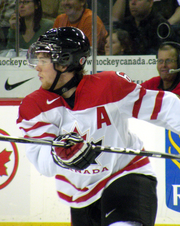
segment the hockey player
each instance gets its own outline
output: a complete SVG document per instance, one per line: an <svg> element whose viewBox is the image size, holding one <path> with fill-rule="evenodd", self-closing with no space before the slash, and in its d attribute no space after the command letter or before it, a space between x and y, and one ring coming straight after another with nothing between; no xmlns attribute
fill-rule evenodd
<svg viewBox="0 0 180 226"><path fill-rule="evenodd" d="M37 90L25 97L20 106L17 122L25 137L29 137L55 140L59 142L64 143L65 147L51 147L42 145L28 144L26 152L28 158L40 173L46 176L55 176L57 192L61 201L71 207L72 226L154 226L157 208L156 185L156 177L148 157L110 153L97 153L91 149L92 143L107 146L132 148L143 150L143 142L128 130L128 118L134 117L169 129L180 134L180 101L174 94L161 91L153 91L147 90L136 84L124 73L111 71L90 75L85 75L84 68L86 61L90 54L90 47L88 39L81 30L71 27L63 27L50 30L40 37L37 42L31 45L28 51L28 63L37 70L42 86Z"/></svg>

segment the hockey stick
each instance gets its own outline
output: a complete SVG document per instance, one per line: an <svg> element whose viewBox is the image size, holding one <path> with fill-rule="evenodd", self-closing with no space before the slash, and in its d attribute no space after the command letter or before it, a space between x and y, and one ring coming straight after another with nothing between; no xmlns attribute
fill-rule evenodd
<svg viewBox="0 0 180 226"><path fill-rule="evenodd" d="M170 154L166 153L158 152L149 151L137 150L126 148L107 147L99 146L92 145L92 148L95 149L96 152L105 152L114 153L123 154L134 155L147 156L151 157L162 158L173 159L180 160L180 155L178 154Z"/></svg>
<svg viewBox="0 0 180 226"><path fill-rule="evenodd" d="M93 150L97 152L117 153L120 154L136 155L153 157L160 158L175 159L180 160L180 155L176 154L172 154L157 152L149 151L135 150L127 148L116 148L112 147L95 145L93 143L92 148ZM55 141L47 140L42 139L17 137L8 136L2 135L4 136L0 136L0 141L13 142L20 143L24 143L24 144L28 143L35 144L46 145L60 147L65 147L64 142Z"/></svg>
<svg viewBox="0 0 180 226"><path fill-rule="evenodd" d="M56 142L49 140L41 139L31 138L17 137L2 135L4 136L0 136L0 141L12 142L19 143L27 143L38 144L43 145L58 146L62 146L63 148L64 144L63 142L62 145L59 141L58 144Z"/></svg>

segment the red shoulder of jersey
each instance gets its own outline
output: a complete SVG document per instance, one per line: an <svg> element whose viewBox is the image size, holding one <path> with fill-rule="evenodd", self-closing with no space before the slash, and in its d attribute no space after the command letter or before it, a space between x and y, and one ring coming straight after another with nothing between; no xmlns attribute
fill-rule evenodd
<svg viewBox="0 0 180 226"><path fill-rule="evenodd" d="M56 94L40 88L40 89L37 90L33 92L25 97L20 105L19 110L19 119L17 120L21 121L23 119L29 120L43 112L47 111L53 108L58 105L59 106L66 105L66 103L62 97Z"/></svg>
<svg viewBox="0 0 180 226"><path fill-rule="evenodd" d="M158 85L159 87L161 79L160 76L155 76L157 77L154 77L142 83L141 86L147 89L155 90L159 90Z"/></svg>
<svg viewBox="0 0 180 226"><path fill-rule="evenodd" d="M121 72L108 71L92 75L85 75L78 86L76 92L75 104L73 110L81 110L118 101L122 99L127 95L134 90L136 86L126 74ZM50 110L56 107L64 107L69 108L69 107L65 100L60 96L56 94L40 88L40 89L35 91L24 98L19 108L19 117L18 122L20 122L24 119L29 120L43 112Z"/></svg>
<svg viewBox="0 0 180 226"><path fill-rule="evenodd" d="M77 98L75 99L78 99L79 103L76 103L76 109L74 110L79 110L96 106L103 105L109 103L118 101L122 99L135 89L136 85L136 84L132 82L130 78L124 73L122 72L106 71L104 72L99 73L92 75L86 75L81 82L78 87L76 93Z"/></svg>

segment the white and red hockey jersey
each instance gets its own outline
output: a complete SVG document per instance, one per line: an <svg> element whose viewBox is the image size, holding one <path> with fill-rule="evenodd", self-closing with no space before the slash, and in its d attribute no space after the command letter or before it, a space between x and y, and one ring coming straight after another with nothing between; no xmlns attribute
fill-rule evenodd
<svg viewBox="0 0 180 226"><path fill-rule="evenodd" d="M133 117L150 122L156 125L162 126L175 132L180 134L180 101L175 95L169 92L146 90L139 85L133 83L129 77L123 73L109 71L100 73L93 75L85 75L76 89L74 109L71 109L63 98L54 93L44 90L41 88L25 97L19 109L19 115L17 122L25 137L41 138L46 139L53 139L59 135L71 132L77 132L88 142L93 142L105 146L120 147L136 149L143 149L143 144L137 136L128 130L128 118ZM78 208L86 206L100 198L104 188L118 178L131 173L137 173L155 176L148 157L144 157L131 155L104 153L99 154L95 160L87 169L80 171L62 168L55 164L51 155L51 147L42 145L28 144L26 152L28 158L40 173L46 176L55 176L57 191L58 195L62 202L70 206Z"/></svg>

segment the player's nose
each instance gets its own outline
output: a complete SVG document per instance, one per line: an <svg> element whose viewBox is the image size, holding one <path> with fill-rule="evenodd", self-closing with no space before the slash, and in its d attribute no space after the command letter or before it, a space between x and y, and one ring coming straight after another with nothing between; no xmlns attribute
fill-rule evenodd
<svg viewBox="0 0 180 226"><path fill-rule="evenodd" d="M41 71L42 71L40 66L38 64L35 68L35 70L40 72Z"/></svg>

